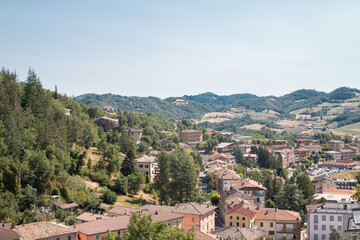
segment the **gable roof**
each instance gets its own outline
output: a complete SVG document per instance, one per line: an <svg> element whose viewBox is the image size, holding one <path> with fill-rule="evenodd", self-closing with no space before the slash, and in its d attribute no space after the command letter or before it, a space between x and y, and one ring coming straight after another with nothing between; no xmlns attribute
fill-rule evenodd
<svg viewBox="0 0 360 240"><path fill-rule="evenodd" d="M206 232L196 231L196 233L197 239L202 240L215 240L217 239L216 235L210 234L204 233Z"/></svg>
<svg viewBox="0 0 360 240"><path fill-rule="evenodd" d="M128 207L120 206L116 206L114 207L108 211L109 214L120 215L126 215L132 212L138 211L136 210L138 209Z"/></svg>
<svg viewBox="0 0 360 240"><path fill-rule="evenodd" d="M63 204L58 207L65 210L66 209L67 209L79 207L80 206L76 203L71 203L67 204Z"/></svg>
<svg viewBox="0 0 360 240"><path fill-rule="evenodd" d="M32 223L23 225L19 225L14 228L21 237L24 240L33 240L37 239L53 237L58 236L65 234L76 234L78 229L53 222L34 222L36 223Z"/></svg>
<svg viewBox="0 0 360 240"><path fill-rule="evenodd" d="M84 221L86 222L93 221L101 219L106 219L111 217L109 216L108 216L97 214L92 213L88 212L84 212L84 213L76 217L76 220Z"/></svg>
<svg viewBox="0 0 360 240"><path fill-rule="evenodd" d="M0 240L18 240L20 239L20 235L16 232L7 228L1 227L0 228Z"/></svg>
<svg viewBox="0 0 360 240"><path fill-rule="evenodd" d="M79 224L76 225L76 230L77 230L84 234L88 236L97 234L104 233L108 230L113 231L123 230L127 228L130 221L130 217L129 215L125 215L125 216L112 217L107 219L103 219Z"/></svg>
<svg viewBox="0 0 360 240"><path fill-rule="evenodd" d="M253 218L256 216L257 211L253 210L255 209L255 205L253 208L254 209L251 209L247 207L239 207L241 208L235 207L224 214L229 214L236 213Z"/></svg>
<svg viewBox="0 0 360 240"><path fill-rule="evenodd" d="M297 212L286 210L271 208L262 208L260 209L259 209L255 217L256 220L264 220L283 221L300 221L301 219L301 217L299 213Z"/></svg>
<svg viewBox="0 0 360 240"><path fill-rule="evenodd" d="M190 203L183 203L176 206L170 206L150 205L145 205L139 208L139 209L146 210L153 210L153 211L157 210L169 212L182 214L203 215L215 210L216 208L215 206L211 206L207 204L201 204L193 202L188 202Z"/></svg>
<svg viewBox="0 0 360 240"><path fill-rule="evenodd" d="M267 190L262 184L256 181L252 180L248 178L244 178L231 183L231 187L237 190L252 189L256 189Z"/></svg>
<svg viewBox="0 0 360 240"><path fill-rule="evenodd" d="M156 157L146 155L142 155L142 156L135 159L135 162L140 163L152 163L156 161Z"/></svg>
<svg viewBox="0 0 360 240"><path fill-rule="evenodd" d="M223 143L217 144L219 145L215 148L219 149L227 147L233 145L233 143L221 142Z"/></svg>
<svg viewBox="0 0 360 240"><path fill-rule="evenodd" d="M233 227L232 227L220 230L221 231L216 231L214 234L218 236L220 236L224 239L228 239L235 240L243 238L243 239L248 240L256 240L264 237L268 234L267 233L266 231L252 229L246 228L235 227L237 226Z"/></svg>

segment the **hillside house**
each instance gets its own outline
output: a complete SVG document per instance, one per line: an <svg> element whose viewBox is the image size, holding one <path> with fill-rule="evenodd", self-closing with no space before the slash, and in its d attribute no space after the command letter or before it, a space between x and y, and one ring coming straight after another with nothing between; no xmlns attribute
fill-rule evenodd
<svg viewBox="0 0 360 240"><path fill-rule="evenodd" d="M137 170L144 173L147 177L148 175L151 180L155 175L156 173L156 168L157 164L156 161L156 157L146 155L142 155L142 156L135 159L135 165Z"/></svg>
<svg viewBox="0 0 360 240"><path fill-rule="evenodd" d="M255 181L248 178L244 178L233 182L231 184L231 188L239 191L244 191L249 194L253 196L255 199L254 203L256 207L261 208L265 207L265 196L267 189L260 183Z"/></svg>
<svg viewBox="0 0 360 240"><path fill-rule="evenodd" d="M76 240L77 229L57 223L53 222L36 222L32 223L15 226L14 230L19 234L22 240L55 240L53 239L61 240Z"/></svg>
<svg viewBox="0 0 360 240"><path fill-rule="evenodd" d="M128 136L132 135L135 139L136 142L139 143L141 139L142 135L142 130L135 128L128 128L124 130L126 131L125 132Z"/></svg>
<svg viewBox="0 0 360 240"><path fill-rule="evenodd" d="M183 223L183 228L187 231L193 228L197 231L200 231L208 233L214 231L215 227L215 212L216 206L211 206L207 204L202 204L191 202L187 203L182 203L176 206L145 205L139 208L139 210L143 210L162 211L170 213L175 213L184 216Z"/></svg>
<svg viewBox="0 0 360 240"><path fill-rule="evenodd" d="M274 237L274 240L292 240L290 239L301 240L301 215L297 212L287 210L283 210L272 208L262 208L257 211L255 218L255 224L257 229L266 231L269 235Z"/></svg>
<svg viewBox="0 0 360 240"><path fill-rule="evenodd" d="M223 142L219 144L216 148L219 153L229 153L233 152L233 143L229 143Z"/></svg>

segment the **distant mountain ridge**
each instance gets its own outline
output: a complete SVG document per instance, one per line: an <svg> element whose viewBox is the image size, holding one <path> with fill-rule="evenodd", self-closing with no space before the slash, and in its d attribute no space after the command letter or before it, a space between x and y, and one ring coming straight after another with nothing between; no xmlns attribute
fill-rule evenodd
<svg viewBox="0 0 360 240"><path fill-rule="evenodd" d="M75 97L76 102L82 102L88 105L94 105L99 107L103 107L109 105L115 108L119 108L122 110L134 111L146 113L151 112L162 115L167 118L181 119L184 118L199 118L206 113L220 111L225 111L231 108L243 107L249 110L253 110L257 112L261 112L265 110L273 110L281 114L288 114L292 111L304 108L311 108L326 102L342 102L348 99L356 97L356 93L360 93L360 90L354 88L340 87L329 93L327 93L311 89L301 89L280 97L270 96L260 97L250 93L226 95L219 95L209 92L196 95L185 95L181 97L170 97L165 99L161 99L156 97L130 97L112 94L86 94Z"/></svg>

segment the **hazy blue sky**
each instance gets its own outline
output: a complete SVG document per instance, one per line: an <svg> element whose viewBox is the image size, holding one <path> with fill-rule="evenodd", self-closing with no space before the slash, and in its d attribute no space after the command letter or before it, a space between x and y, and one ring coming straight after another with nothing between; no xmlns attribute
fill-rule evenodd
<svg viewBox="0 0 360 240"><path fill-rule="evenodd" d="M131 96L155 96L162 97L201 93L211 91L218 94L249 93L260 95L282 95L301 88L322 90L328 92L340 86L360 88L360 0L341 1L321 0L316 1L221 0L135 1L137 0L117 1L98 0L70 1L30 1L0 0L0 65L17 71L20 80L25 80L28 68L32 67L40 77L44 87L53 89L56 84L60 92L75 96L84 93L112 93Z"/></svg>

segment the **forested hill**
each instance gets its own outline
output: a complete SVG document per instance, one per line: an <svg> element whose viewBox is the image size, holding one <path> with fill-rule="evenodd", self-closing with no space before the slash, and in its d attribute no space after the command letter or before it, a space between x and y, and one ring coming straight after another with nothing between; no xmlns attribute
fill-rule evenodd
<svg viewBox="0 0 360 240"><path fill-rule="evenodd" d="M85 94L74 98L78 102L82 102L88 105L92 105L100 107L109 106L123 110L125 110L146 113L153 112L151 113L159 114L167 118L179 119L190 118L201 118L202 115L208 112L212 112L217 110L218 108L215 106L194 101L184 100L186 101L181 101L181 98L168 98L163 100L159 98L155 97L129 97L111 94L105 94L101 95L95 94Z"/></svg>
<svg viewBox="0 0 360 240"><path fill-rule="evenodd" d="M258 112L266 110L273 110L281 114L287 115L292 111L304 108L311 108L326 102L337 103L341 103L348 99L354 98L360 90L346 87L341 87L329 93L321 92L315 90L301 89L280 97L271 96L259 97L253 94L237 94L222 96L209 92L197 95L185 95L182 97L172 97L164 99L153 97L129 97L111 94L105 94L101 95L95 94L87 94L76 97L75 100L90 105L94 105L99 107L103 107L108 105L120 109L147 113L151 112L165 116L167 118L179 119L186 118L199 118L206 113L217 111L225 111L231 108L241 107Z"/></svg>

